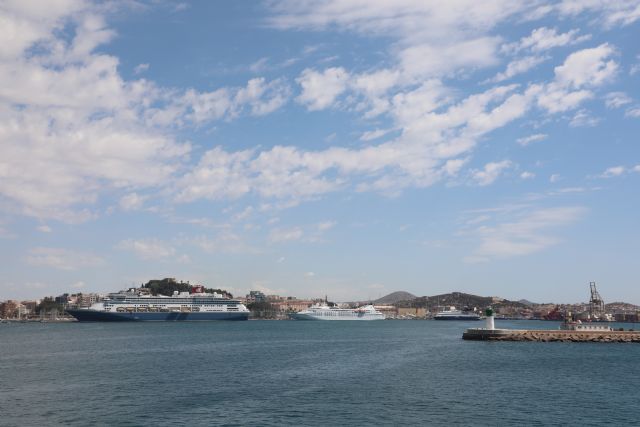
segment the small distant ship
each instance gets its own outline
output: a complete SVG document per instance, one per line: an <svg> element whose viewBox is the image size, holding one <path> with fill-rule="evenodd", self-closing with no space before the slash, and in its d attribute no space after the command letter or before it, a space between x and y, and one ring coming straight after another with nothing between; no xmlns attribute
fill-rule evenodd
<svg viewBox="0 0 640 427"><path fill-rule="evenodd" d="M112 293L104 300L84 309L67 309L68 313L79 321L198 321L221 320L247 320L249 315L247 307L238 300L228 299L217 293L206 293L203 286L196 286L191 288L191 292L176 292L171 296L158 295L154 296L129 291L125 292Z"/></svg>
<svg viewBox="0 0 640 427"><path fill-rule="evenodd" d="M593 324L589 323L583 323L579 320L575 321L571 320L567 320L560 325L559 329L564 330L576 331L597 332L609 332L613 330L610 326L606 325Z"/></svg>
<svg viewBox="0 0 640 427"><path fill-rule="evenodd" d="M464 310L456 310L454 306L439 312L434 316L434 320L480 320L480 315L474 311Z"/></svg>
<svg viewBox="0 0 640 427"><path fill-rule="evenodd" d="M326 304L316 304L301 312L289 313L289 318L296 320L326 320L330 321L335 320L361 320L365 321L374 320L385 320L385 315L375 309L373 305L367 305L353 309L331 307Z"/></svg>

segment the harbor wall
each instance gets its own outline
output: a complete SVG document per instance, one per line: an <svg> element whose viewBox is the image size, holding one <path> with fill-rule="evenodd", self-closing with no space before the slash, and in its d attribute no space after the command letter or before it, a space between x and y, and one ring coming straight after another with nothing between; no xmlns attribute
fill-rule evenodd
<svg viewBox="0 0 640 427"><path fill-rule="evenodd" d="M463 339L468 340L499 341L521 341L544 342L595 342L640 343L640 332L634 331L584 331L562 330L516 330L498 329L494 330L480 329L469 329L463 333Z"/></svg>

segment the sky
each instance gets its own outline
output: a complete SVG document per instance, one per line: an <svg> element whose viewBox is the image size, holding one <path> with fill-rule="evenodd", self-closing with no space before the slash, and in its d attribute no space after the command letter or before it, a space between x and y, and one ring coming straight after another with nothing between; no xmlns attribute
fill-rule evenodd
<svg viewBox="0 0 640 427"><path fill-rule="evenodd" d="M373 299L401 289L422 296L457 291L539 302L588 301L589 281L596 281L604 300L640 303L640 1L569 0L516 2L509 0L426 0L228 1L206 2L135 1L117 2L3 0L0 11L0 300L36 298L68 292L115 292L156 278L173 277L243 295L251 290L296 297L328 297L336 301Z"/></svg>

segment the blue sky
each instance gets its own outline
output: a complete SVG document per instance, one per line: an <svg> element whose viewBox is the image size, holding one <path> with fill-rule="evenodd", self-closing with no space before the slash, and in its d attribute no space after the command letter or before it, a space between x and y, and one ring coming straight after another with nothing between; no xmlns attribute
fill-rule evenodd
<svg viewBox="0 0 640 427"><path fill-rule="evenodd" d="M159 277L176 277L243 294L250 289L302 297L330 296L333 300L373 299L399 289L423 296L456 291L537 301L574 302L588 299L588 281L597 280L604 299L639 303L640 119L640 1L612 1L408 1L129 2L97 3L68 0L46 2L6 1L0 7L0 247L3 262L0 299L31 298L70 292L110 292Z"/></svg>

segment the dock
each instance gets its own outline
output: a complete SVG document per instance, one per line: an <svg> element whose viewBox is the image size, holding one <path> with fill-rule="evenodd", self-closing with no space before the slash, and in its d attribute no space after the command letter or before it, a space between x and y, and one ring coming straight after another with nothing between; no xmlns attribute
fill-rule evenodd
<svg viewBox="0 0 640 427"><path fill-rule="evenodd" d="M541 342L591 342L614 343L640 343L640 331L622 331L618 330L604 331L548 330L532 330L498 329L472 328L465 331L462 337L465 340L494 341Z"/></svg>

